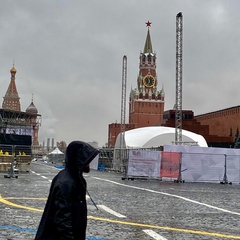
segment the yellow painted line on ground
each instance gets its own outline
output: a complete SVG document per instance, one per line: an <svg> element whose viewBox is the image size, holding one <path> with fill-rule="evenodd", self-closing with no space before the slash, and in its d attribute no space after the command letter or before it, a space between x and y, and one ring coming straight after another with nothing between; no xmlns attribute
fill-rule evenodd
<svg viewBox="0 0 240 240"><path fill-rule="evenodd" d="M43 212L43 210L31 207L28 207L26 206L13 203L7 200L0 195L0 202L4 203L4 204L18 208L20 208L32 211Z"/></svg>
<svg viewBox="0 0 240 240"><path fill-rule="evenodd" d="M14 200L19 200L17 199L26 200L45 200L46 202L47 198L40 198L26 197L6 197L3 199Z"/></svg>
<svg viewBox="0 0 240 240"><path fill-rule="evenodd" d="M6 197L3 199L14 200L19 200L17 199L24 200L41 200L45 201L48 199L46 198L40 198L26 197ZM87 201L90 197L88 196L86 196Z"/></svg>
<svg viewBox="0 0 240 240"><path fill-rule="evenodd" d="M167 231L174 231L181 232L198 235L205 235L215 237L219 237L227 239L240 239L240 236L226 234L210 232L202 231L198 230L186 229L176 228L164 226L159 226L146 224L133 222L122 221L105 218L96 217L92 216L88 216L88 219L106 222L132 226L146 228L159 229ZM0 202L7 205L32 211L43 212L43 211L44 210L31 207L29 207L13 203L7 200L0 195ZM7 198L10 199L32 199L37 200L40 198ZM45 200L47 199L41 198L39 199L41 200Z"/></svg>
<svg viewBox="0 0 240 240"><path fill-rule="evenodd" d="M136 226L140 227L158 229L170 231L175 231L188 233L200 235L206 235L211 236L224 238L231 239L240 239L240 236L224 234L218 233L210 232L195 230L187 229L175 228L164 226L160 226L145 224L133 222L122 221L109 219L97 217L92 216L88 216L88 219L96 220L101 221L126 225Z"/></svg>

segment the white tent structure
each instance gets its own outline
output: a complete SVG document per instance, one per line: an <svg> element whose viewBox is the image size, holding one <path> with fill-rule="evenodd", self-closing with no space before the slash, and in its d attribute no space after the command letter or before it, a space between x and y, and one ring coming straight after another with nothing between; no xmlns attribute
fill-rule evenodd
<svg viewBox="0 0 240 240"><path fill-rule="evenodd" d="M175 141L175 128L170 127L156 126L148 127L139 128L127 131L124 132L124 138L123 147L127 149L142 148L154 148L166 145L173 145ZM207 143L203 136L186 130L182 130L182 145L192 145L204 147L208 147ZM121 169L123 164L121 159L119 159L120 154L119 154L121 146L120 145L120 139L121 135L119 134L116 140L114 154L113 164L114 168Z"/></svg>
<svg viewBox="0 0 240 240"><path fill-rule="evenodd" d="M58 147L56 147L53 151L49 153L47 157L48 157L50 163L51 161L54 164L58 164L63 165L64 159L65 159L65 155L64 153L60 151Z"/></svg>
<svg viewBox="0 0 240 240"><path fill-rule="evenodd" d="M56 147L53 151L48 154L64 154L64 153L60 151L58 147Z"/></svg>
<svg viewBox="0 0 240 240"><path fill-rule="evenodd" d="M173 144L175 141L175 128L170 127L154 126L152 127L147 127L139 128L131 130L125 132L125 139L124 144L126 148L149 148L156 147ZM186 130L182 130L182 141L184 146L184 142L187 143L193 143L193 145L195 145L203 147L208 147L207 143L203 136ZM115 148L120 148L120 134L119 134L116 141Z"/></svg>

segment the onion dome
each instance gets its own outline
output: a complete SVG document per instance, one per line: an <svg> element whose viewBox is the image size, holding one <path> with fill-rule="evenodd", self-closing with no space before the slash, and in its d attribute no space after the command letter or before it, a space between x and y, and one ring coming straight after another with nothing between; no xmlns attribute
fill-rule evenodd
<svg viewBox="0 0 240 240"><path fill-rule="evenodd" d="M33 102L34 101L32 101L28 108L26 110L27 113L31 113L36 114L38 113L38 111Z"/></svg>
<svg viewBox="0 0 240 240"><path fill-rule="evenodd" d="M13 66L11 70L9 71L12 73L16 73L17 72L14 66Z"/></svg>

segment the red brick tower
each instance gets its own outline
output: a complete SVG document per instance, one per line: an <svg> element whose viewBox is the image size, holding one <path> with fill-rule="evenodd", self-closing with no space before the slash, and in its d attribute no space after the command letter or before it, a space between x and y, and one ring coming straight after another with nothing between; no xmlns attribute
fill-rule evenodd
<svg viewBox="0 0 240 240"><path fill-rule="evenodd" d="M11 75L11 80L9 86L5 95L3 98L4 99L2 104L2 108L5 109L17 111L21 111L20 100L20 98L17 91L15 80L15 76L17 71L15 70L14 65L10 71Z"/></svg>
<svg viewBox="0 0 240 240"><path fill-rule="evenodd" d="M144 50L140 55L139 72L137 80L137 88L130 91L129 112L129 124L134 124L135 128L150 126L159 125L163 118L164 106L164 93L163 89L160 91L157 90L158 83L156 71L156 53L153 52L150 34L151 23L148 21L146 24L148 28L147 35L145 43Z"/></svg>

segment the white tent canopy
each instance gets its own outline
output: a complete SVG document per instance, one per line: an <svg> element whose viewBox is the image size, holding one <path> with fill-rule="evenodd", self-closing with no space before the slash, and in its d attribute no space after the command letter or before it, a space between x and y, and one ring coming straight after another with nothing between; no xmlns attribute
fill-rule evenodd
<svg viewBox="0 0 240 240"><path fill-rule="evenodd" d="M64 154L64 153L60 151L58 147L56 147L53 151L48 154Z"/></svg>
<svg viewBox="0 0 240 240"><path fill-rule="evenodd" d="M167 145L172 145L175 141L175 128L170 127L154 126L152 127L147 127L139 128L127 131L125 131L125 137L124 146L127 148L149 148L162 146ZM203 147L208 147L207 143L203 136L186 130L182 130L182 141L184 146L184 142L191 143L196 143L196 145ZM115 148L120 148L120 134L119 134L116 141Z"/></svg>

